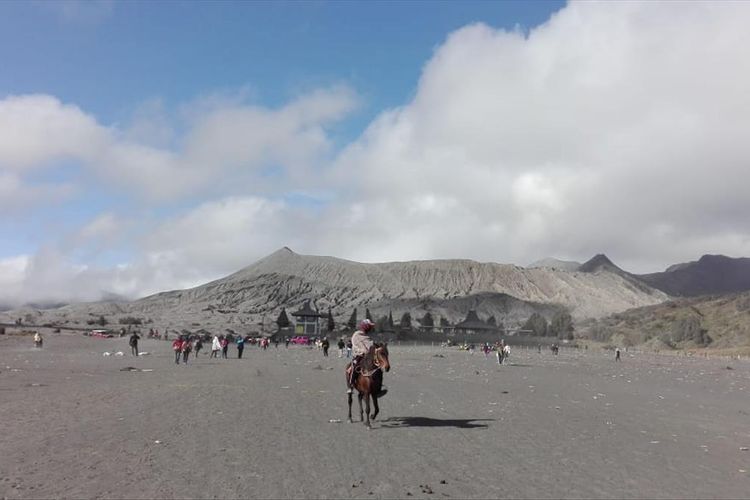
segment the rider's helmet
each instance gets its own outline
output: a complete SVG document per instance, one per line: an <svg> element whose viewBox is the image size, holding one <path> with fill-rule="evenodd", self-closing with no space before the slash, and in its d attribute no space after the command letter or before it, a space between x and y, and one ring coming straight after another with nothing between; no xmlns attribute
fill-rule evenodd
<svg viewBox="0 0 750 500"><path fill-rule="evenodd" d="M364 334L373 329L374 325L374 324L371 320L367 319L364 320L359 323L359 328Z"/></svg>

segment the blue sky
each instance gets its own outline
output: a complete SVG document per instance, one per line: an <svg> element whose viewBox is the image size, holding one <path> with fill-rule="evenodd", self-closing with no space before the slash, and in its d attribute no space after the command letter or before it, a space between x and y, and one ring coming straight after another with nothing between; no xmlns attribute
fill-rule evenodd
<svg viewBox="0 0 750 500"><path fill-rule="evenodd" d="M67 102L76 102L106 123L129 120L134 108L146 100L157 98L172 108L199 95L249 87L257 100L272 106L285 102L290 95L342 80L357 88L368 100L351 135L379 110L406 102L414 90L422 67L449 33L465 25L480 21L499 28L530 28L544 21L564 3L551 1L517 2L220 2L107 2L94 7L87 2L71 3L67 10L56 2L0 2L0 55L5 69L0 74L0 90L5 94L28 93L52 93Z"/></svg>
<svg viewBox="0 0 750 500"><path fill-rule="evenodd" d="M743 3L561 2L6 2L0 2L0 284L0 299L67 299L71 289L87 291L71 298L90 299L105 291L134 296L170 288L190 286L227 274L280 247L365 261L454 258L525 264L546 256L582 261L602 251L629 270L647 272L709 253L750 255L745 176L748 143L741 135L750 114L745 93L750 75L746 56L748 5Z"/></svg>
<svg viewBox="0 0 750 500"><path fill-rule="evenodd" d="M528 29L547 19L563 2L197 2L0 2L0 95L46 93L82 108L105 124L127 124L144 104L158 99L167 114L174 114L185 103L204 95L243 92L248 101L274 107L307 90L344 81L362 95L359 108L335 127L333 138L339 145L355 139L374 116L382 110L405 103L414 92L421 68L449 32L469 23L484 22L499 27ZM80 224L88 217L116 205L128 204L127 195L86 179L86 195L64 205L49 207L47 214L23 223L35 229L19 238L8 238L0 248L0 257L34 251L42 236L63 228L45 227L45 221L54 214L62 226ZM75 165L67 165L41 174L47 179L67 180L81 175ZM15 219L1 221L5 234L17 233Z"/></svg>

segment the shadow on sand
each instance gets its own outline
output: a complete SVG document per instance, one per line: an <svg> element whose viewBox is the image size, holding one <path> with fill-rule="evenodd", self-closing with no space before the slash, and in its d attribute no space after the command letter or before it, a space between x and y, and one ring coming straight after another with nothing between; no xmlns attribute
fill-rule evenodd
<svg viewBox="0 0 750 500"><path fill-rule="evenodd" d="M494 421L494 419L437 419L425 417L391 417L382 421L382 428L426 427L452 427L465 429L478 428L488 428L488 424L474 422Z"/></svg>

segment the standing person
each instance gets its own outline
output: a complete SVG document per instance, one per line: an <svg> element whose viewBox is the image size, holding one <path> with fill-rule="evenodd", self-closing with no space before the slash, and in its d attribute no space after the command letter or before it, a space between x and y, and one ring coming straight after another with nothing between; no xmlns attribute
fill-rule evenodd
<svg viewBox="0 0 750 500"><path fill-rule="evenodd" d="M615 361L621 361L621 352L619 346L615 351Z"/></svg>
<svg viewBox="0 0 750 500"><path fill-rule="evenodd" d="M352 350L354 357L352 361L352 367L348 392L351 393L358 366L366 354L367 354L374 343L368 333L374 328L374 324L370 319L366 319L359 323L359 328L353 333L351 341L352 346Z"/></svg>
<svg viewBox="0 0 750 500"><path fill-rule="evenodd" d="M285 340L285 346L288 350L290 342L290 338L288 337L286 337Z"/></svg>
<svg viewBox="0 0 750 500"><path fill-rule="evenodd" d="M222 358L224 359L228 359L228 349L229 341L228 336L223 336L223 334L220 338L220 341L222 353Z"/></svg>
<svg viewBox="0 0 750 500"><path fill-rule="evenodd" d="M131 352L134 356L138 356L139 355L138 350L138 341L140 338L135 331L130 337L129 342L129 344L131 348Z"/></svg>
<svg viewBox="0 0 750 500"><path fill-rule="evenodd" d="M339 338L337 345L337 346L339 350L339 358L342 358L344 354L344 350L346 345L343 339L344 338Z"/></svg>
<svg viewBox="0 0 750 500"><path fill-rule="evenodd" d="M244 349L245 338L243 336L239 335L236 340L237 349L238 353L238 359L242 359L242 357Z"/></svg>
<svg viewBox="0 0 750 500"><path fill-rule="evenodd" d="M328 357L328 352L330 345L329 341L328 341L327 337L324 337L321 343L322 348L324 357Z"/></svg>
<svg viewBox="0 0 750 500"><path fill-rule="evenodd" d="M351 358L352 354L352 343L350 340L346 342L346 359Z"/></svg>
<svg viewBox="0 0 750 500"><path fill-rule="evenodd" d="M179 365L182 348L182 341L180 337L179 336L173 341L172 346L172 348L175 354L175 363Z"/></svg>
<svg viewBox="0 0 750 500"><path fill-rule="evenodd" d="M183 340L182 345L182 349L183 363L187 365L188 361L189 355L192 349L192 344L188 337L187 337Z"/></svg>
<svg viewBox="0 0 750 500"><path fill-rule="evenodd" d="M43 344L43 339L41 335L37 332L35 332L33 340L36 348L42 348Z"/></svg>
<svg viewBox="0 0 750 500"><path fill-rule="evenodd" d="M193 355L197 358L199 353L203 346L203 341L202 339L199 335L195 340L194 344L194 348L195 354Z"/></svg>
<svg viewBox="0 0 750 500"><path fill-rule="evenodd" d="M218 354L221 349L221 342L218 335L214 335L212 342L212 349L211 353L210 358L218 358Z"/></svg>

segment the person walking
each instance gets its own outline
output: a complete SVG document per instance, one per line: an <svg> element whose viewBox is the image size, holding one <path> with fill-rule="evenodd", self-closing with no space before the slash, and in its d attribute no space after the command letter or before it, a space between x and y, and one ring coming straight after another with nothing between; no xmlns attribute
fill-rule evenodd
<svg viewBox="0 0 750 500"><path fill-rule="evenodd" d="M182 345L182 349L183 363L187 365L188 361L189 355L192 349L192 344L190 340L187 337L183 340Z"/></svg>
<svg viewBox="0 0 750 500"><path fill-rule="evenodd" d="M176 337L172 344L172 348L175 354L175 363L179 365L181 355L182 353L182 340L180 337Z"/></svg>
<svg viewBox="0 0 750 500"><path fill-rule="evenodd" d="M245 338L241 335L237 337L236 342L238 354L238 359L242 359L243 352L244 350Z"/></svg>
<svg viewBox="0 0 750 500"><path fill-rule="evenodd" d="M346 344L346 359L351 358L352 354L352 343L351 341L347 341Z"/></svg>
<svg viewBox="0 0 750 500"><path fill-rule="evenodd" d="M221 342L218 335L214 335L212 342L212 349L211 353L210 358L218 358L218 354L221 349Z"/></svg>
<svg viewBox="0 0 750 500"><path fill-rule="evenodd" d="M345 342L344 342L343 338L340 338L338 341L337 345L339 352L339 358L342 358L344 354L344 350L346 346Z"/></svg>
<svg viewBox="0 0 750 500"><path fill-rule="evenodd" d="M321 343L322 348L324 357L328 357L328 353L330 346L330 344L327 338L328 337L324 337Z"/></svg>
<svg viewBox="0 0 750 500"><path fill-rule="evenodd" d="M619 347L615 349L615 361L621 361L621 352Z"/></svg>
<svg viewBox="0 0 750 500"><path fill-rule="evenodd" d="M133 332L129 340L129 344L131 348L131 352L134 356L138 356L139 355L138 348L138 341L140 338L137 334L136 332Z"/></svg>
<svg viewBox="0 0 750 500"><path fill-rule="evenodd" d="M220 339L222 354L222 358L224 359L228 359L228 349L229 341L228 336L221 336Z"/></svg>
<svg viewBox="0 0 750 500"><path fill-rule="evenodd" d="M194 346L194 351L195 351L194 355L197 359L199 353L203 346L203 341L201 337L200 336L195 339Z"/></svg>
<svg viewBox="0 0 750 500"><path fill-rule="evenodd" d="M41 335L37 332L35 332L33 340L36 348L42 348L43 344L43 339Z"/></svg>

